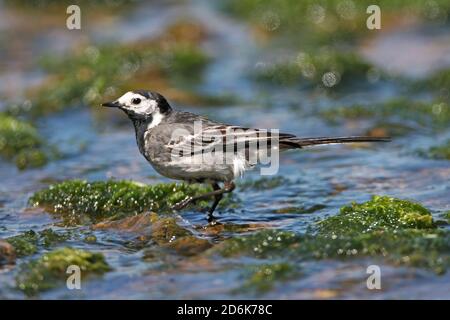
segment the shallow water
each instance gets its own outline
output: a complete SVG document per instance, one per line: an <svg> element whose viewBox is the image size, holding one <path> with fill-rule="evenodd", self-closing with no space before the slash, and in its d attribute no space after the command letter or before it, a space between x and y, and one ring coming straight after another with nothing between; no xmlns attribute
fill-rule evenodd
<svg viewBox="0 0 450 320"><path fill-rule="evenodd" d="M240 287L241 273L249 258L223 259L201 262L180 258L175 261L158 263L142 259L146 250L137 250L123 245L135 235L105 230L94 230L98 242L89 244L79 240L70 240L64 245L102 252L113 269L102 277L83 282L83 290L69 291L64 287L41 293L40 298L90 299L249 298L431 298L450 298L449 275L439 276L425 270L394 267L372 258L347 261L320 261L302 263L303 276L277 285L265 294L233 291ZM422 134L409 135L396 139L391 143L362 148L343 146L320 147L283 154L280 163L279 175L289 181L271 190L237 189L235 193L242 203L238 208L222 209L217 213L220 223L261 223L265 226L302 233L317 220L338 213L339 208L353 201L361 202L369 199L372 194L388 195L417 201L432 210L435 215L450 209L450 165L448 161L425 160L416 156L414 150L434 144L436 139L424 130ZM373 89L328 96L290 89L259 87L243 75L243 70L250 69L267 57L252 37L249 27L226 16L207 2L153 6L142 4L114 21L114 28L105 28L102 24L88 28L89 36L99 41L129 41L155 36L165 23L177 17L190 17L206 25L213 35L205 42L205 49L215 58L206 71L205 82L199 89L206 93L232 93L243 102L217 107L175 106L183 109L204 114L221 121L254 127L273 128L303 136L354 135L363 133L371 126L371 122L350 122L344 126L331 126L314 114L315 109L362 101L381 101L399 93L398 88L381 84ZM0 238L5 238L30 229L39 230L54 226L55 220L46 213L26 210L29 196L53 182L76 178L89 180L128 179L151 184L168 180L158 175L138 152L132 125L118 125L116 120L126 117L117 111L112 122L85 108L68 110L40 120L39 127L43 135L60 148L64 157L40 169L19 171L10 163L0 161ZM229 231L216 239L197 228L207 224L204 214L193 209L186 209L176 215L180 222L194 232L215 241L236 235ZM0 298L24 298L23 294L14 289L14 271L13 267L0 270ZM383 290L371 292L365 287L367 265L380 264L383 269ZM20 67L1 73L2 80L15 77L15 72L22 73L18 86L27 85L22 79L37 74L39 70ZM310 208L317 205L323 207L311 213L276 213L277 209L288 207ZM407 34L406 41L420 40L424 36L419 29ZM377 47L378 52L391 49L388 38ZM45 41L55 48L66 35ZM258 178L258 169L244 176L244 181ZM416 74L429 69L418 61ZM450 136L448 129L440 137L443 141ZM446 41L444 52L448 52L450 44ZM100 110L105 113L115 113L110 110ZM13 86L2 93L12 91Z"/></svg>

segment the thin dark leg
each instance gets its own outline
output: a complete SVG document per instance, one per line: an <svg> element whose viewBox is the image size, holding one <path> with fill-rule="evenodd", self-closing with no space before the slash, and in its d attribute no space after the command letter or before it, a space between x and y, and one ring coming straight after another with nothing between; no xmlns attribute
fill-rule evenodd
<svg viewBox="0 0 450 320"><path fill-rule="evenodd" d="M221 193L214 196L214 201L212 205L208 211L208 215L207 218L210 223L214 222L215 218L213 215L213 213L220 201L223 197L223 193ZM218 183L212 183L212 187L214 191L220 190L221 189Z"/></svg>
<svg viewBox="0 0 450 320"><path fill-rule="evenodd" d="M210 192L197 196L193 197L189 197L175 204L172 208L176 210L180 210L184 208L191 203L212 197L216 198L213 205L209 211L209 214L212 215L212 213L221 199L224 193L229 193L233 191L236 185L232 182L225 182L222 190L216 182L213 186L214 191Z"/></svg>

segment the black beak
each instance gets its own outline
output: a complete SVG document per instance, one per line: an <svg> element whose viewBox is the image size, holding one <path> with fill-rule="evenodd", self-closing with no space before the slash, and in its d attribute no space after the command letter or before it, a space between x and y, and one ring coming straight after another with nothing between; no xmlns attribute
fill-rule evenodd
<svg viewBox="0 0 450 320"><path fill-rule="evenodd" d="M112 107L117 108L121 106L119 102L115 101L111 102L102 103L101 106L106 107Z"/></svg>

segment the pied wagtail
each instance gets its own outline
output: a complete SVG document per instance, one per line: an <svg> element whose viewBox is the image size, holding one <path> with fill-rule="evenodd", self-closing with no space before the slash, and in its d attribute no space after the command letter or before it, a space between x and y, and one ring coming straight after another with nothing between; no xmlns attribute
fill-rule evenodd
<svg viewBox="0 0 450 320"><path fill-rule="evenodd" d="M391 141L388 137L367 137L369 136L301 138L286 133L272 134L262 129L251 129L220 123L192 113L174 110L161 94L145 90L129 91L115 101L101 104L102 106L119 108L125 112L133 123L135 129L137 144L141 153L158 173L169 178L191 182L212 184L213 191L193 197L189 197L174 205L173 209L179 210L196 201L202 199L215 198L209 211L208 219L212 220L212 214L224 194L232 192L235 188L234 179L241 175L246 170L253 167L255 163L250 161L250 156L256 152L257 160L263 151L267 155L275 149L282 151L290 149L299 149L306 146L336 143ZM206 161L194 161L208 152L212 155ZM250 143L256 141L256 151L252 151ZM201 124L200 130L196 129L196 122ZM182 134L174 135L175 131ZM227 162L224 157L232 160ZM218 183L223 183L222 189ZM267 148L260 148L263 144Z"/></svg>

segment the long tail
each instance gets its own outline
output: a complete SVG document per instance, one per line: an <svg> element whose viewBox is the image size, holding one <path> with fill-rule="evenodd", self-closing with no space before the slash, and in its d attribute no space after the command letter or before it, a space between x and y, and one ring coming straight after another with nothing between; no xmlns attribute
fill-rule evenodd
<svg viewBox="0 0 450 320"><path fill-rule="evenodd" d="M307 146L315 145L332 144L348 143L369 142L387 142L391 141L390 137L381 137L359 136L352 136L348 137L327 137L305 138L296 138L280 139L280 144L283 145L283 144L291 148L301 148Z"/></svg>

